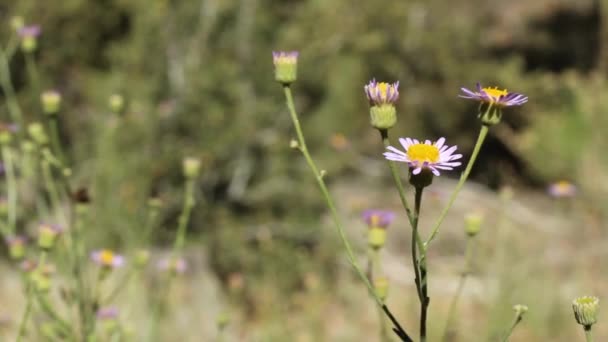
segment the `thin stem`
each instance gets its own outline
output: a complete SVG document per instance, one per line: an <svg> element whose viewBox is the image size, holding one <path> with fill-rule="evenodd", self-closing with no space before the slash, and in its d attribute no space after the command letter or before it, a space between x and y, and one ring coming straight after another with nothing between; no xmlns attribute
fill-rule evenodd
<svg viewBox="0 0 608 342"><path fill-rule="evenodd" d="M393 330L404 341L411 341L411 339L395 319L388 308L377 295L372 285L361 268L356 261L352 248L346 237L343 227L332 198L323 179L322 175L318 170L308 151L304 137L295 108L290 86L285 84L283 87L288 109L296 131L299 145L299 149L302 153L310 169L314 175L323 196L329 209L336 228L340 238L346 250L348 260L351 265L359 277L365 284L375 301L389 317L395 326Z"/></svg>
<svg viewBox="0 0 608 342"><path fill-rule="evenodd" d="M66 158L61 145L59 136L58 117L58 113L54 113L49 119L49 122L51 134L51 143L55 153L60 160L62 164L66 164Z"/></svg>
<svg viewBox="0 0 608 342"><path fill-rule="evenodd" d="M27 280L26 291L26 304L24 312L19 325L18 333L16 338L16 342L20 342L25 334L25 332L31 311L33 302L32 300L31 285L29 280Z"/></svg>
<svg viewBox="0 0 608 342"><path fill-rule="evenodd" d="M18 123L20 130L19 129L20 135L23 135L24 130L24 126L23 115L20 107L17 101L14 88L11 79L9 66L7 57L4 50L0 49L0 86L5 94L10 116L13 123Z"/></svg>
<svg viewBox="0 0 608 342"><path fill-rule="evenodd" d="M502 342L507 342L508 340L515 328L522 319L522 315L518 313L516 313L516 315L509 329L506 333L502 340Z"/></svg>
<svg viewBox="0 0 608 342"><path fill-rule="evenodd" d="M16 229L17 205L17 186L14 167L12 155L11 151L9 146L3 144L2 149L2 157L6 172L7 181L8 211L8 220L9 230L11 234L14 234Z"/></svg>
<svg viewBox="0 0 608 342"><path fill-rule="evenodd" d="M186 181L183 206L182 211L178 220L178 227L175 242L174 240L173 253L174 253L173 257L177 257L175 254L180 252L183 248L185 242L186 230L188 225L192 210L195 204L194 191L195 181L189 178Z"/></svg>
<svg viewBox="0 0 608 342"><path fill-rule="evenodd" d="M414 222L412 236L412 255L414 268L416 277L415 282L416 282L420 303L420 341L422 342L426 341L426 323L427 317L428 299L426 294L427 290L426 277L426 269L422 258L418 259L417 246L415 235L418 230L418 225L423 192L424 188L422 187L415 187L415 203Z"/></svg>
<svg viewBox="0 0 608 342"><path fill-rule="evenodd" d="M32 91L32 95L33 103L37 104L40 109L40 94L41 94L39 78L36 62L34 56L32 52L26 52L25 55L26 63L26 67L29 79L33 87ZM40 114L43 115L42 111L40 110Z"/></svg>
<svg viewBox="0 0 608 342"><path fill-rule="evenodd" d="M458 301L464 288L465 282L471 271L471 266L473 258L473 249L474 241L473 237L468 237L466 243L465 260L465 264L464 269L460 277L457 289L455 294L451 302L446 320L446 324L444 329L442 341L446 341L454 318Z"/></svg>
<svg viewBox="0 0 608 342"><path fill-rule="evenodd" d="M425 251L427 249L430 243L436 236L439 230L440 226L445 218L449 210L452 206L457 196L468 178L474 164L485 139L487 135L489 128L487 125L482 125L473 151L466 168L448 201L448 203L439 216L433 227L431 234L422 247Z"/></svg>
<svg viewBox="0 0 608 342"><path fill-rule="evenodd" d="M591 325L587 325L589 326L584 326L584 327L586 342L593 342L592 327Z"/></svg>
<svg viewBox="0 0 608 342"><path fill-rule="evenodd" d="M41 162L43 177L45 182L46 188L49 194L51 201L51 207L59 212L63 221L66 221L62 211L59 192L52 174L50 166L49 161L44 158Z"/></svg>
<svg viewBox="0 0 608 342"><path fill-rule="evenodd" d="M369 276L370 282L374 283L374 279L377 279L378 275L382 273L380 258L380 249L376 248L371 248L369 253L370 255L370 263ZM386 325L384 313L381 307L377 305L379 320L379 324L380 330L379 329L380 342L389 341L388 331Z"/></svg>

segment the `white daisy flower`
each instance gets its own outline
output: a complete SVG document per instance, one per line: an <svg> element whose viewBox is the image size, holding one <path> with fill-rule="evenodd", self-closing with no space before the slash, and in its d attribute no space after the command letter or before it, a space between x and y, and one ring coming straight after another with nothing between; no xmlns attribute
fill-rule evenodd
<svg viewBox="0 0 608 342"><path fill-rule="evenodd" d="M388 152L383 153L386 159L394 161L408 163L413 175L417 175L424 169L428 169L436 176L440 175L439 170L453 170L453 167L461 166L461 162L455 161L462 158L462 154L454 154L457 148L456 144L451 147L445 144L445 138L442 137L433 143L429 140L422 142L416 139L408 138L400 138L399 140L405 151L402 151L392 146L387 147Z"/></svg>

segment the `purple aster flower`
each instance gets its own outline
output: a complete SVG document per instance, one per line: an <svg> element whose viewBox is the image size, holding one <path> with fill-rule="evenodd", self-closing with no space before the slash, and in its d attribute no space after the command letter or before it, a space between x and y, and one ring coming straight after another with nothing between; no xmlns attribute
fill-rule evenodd
<svg viewBox="0 0 608 342"><path fill-rule="evenodd" d="M387 210L369 209L364 211L362 215L363 219L370 228L385 228L393 222L396 216L394 212Z"/></svg>
<svg viewBox="0 0 608 342"><path fill-rule="evenodd" d="M547 191L549 195L555 198L566 198L575 196L577 192L577 187L570 182L563 180L553 183L548 186Z"/></svg>
<svg viewBox="0 0 608 342"><path fill-rule="evenodd" d="M187 262L182 258L177 258L167 257L169 258L164 258L159 261L157 265L158 269L162 271L167 271L174 272L178 274L182 274L185 273L188 267Z"/></svg>
<svg viewBox="0 0 608 342"><path fill-rule="evenodd" d="M364 86L365 92L371 106L379 106L387 104L395 104L399 97L399 90L398 92L399 83L398 81L392 84L384 82L378 82L374 79Z"/></svg>
<svg viewBox="0 0 608 342"><path fill-rule="evenodd" d="M299 52L297 51L273 51L272 54L273 58L273 62L275 65L287 63L288 64L296 64L299 56Z"/></svg>
<svg viewBox="0 0 608 342"><path fill-rule="evenodd" d="M117 318L119 314L119 309L115 307L111 306L109 307L103 307L97 310L96 315L97 319L102 320L113 320Z"/></svg>
<svg viewBox="0 0 608 342"><path fill-rule="evenodd" d="M37 37L41 34L41 29L39 25L28 25L30 26L25 26L21 27L18 31L18 33L21 38Z"/></svg>
<svg viewBox="0 0 608 342"><path fill-rule="evenodd" d="M501 90L496 87L481 87L480 83L476 84L477 91L472 91L466 88L462 87L461 90L464 93L459 95L461 98L477 100L483 103L487 103L501 107L518 106L522 105L528 101L528 97L522 94L509 92L505 89Z"/></svg>
<svg viewBox="0 0 608 342"><path fill-rule="evenodd" d="M113 251L106 249L94 251L91 254L91 258L94 262L100 266L108 268L114 268L121 267L125 261L123 256L115 253Z"/></svg>
<svg viewBox="0 0 608 342"><path fill-rule="evenodd" d="M416 139L406 138L400 138L399 140L405 151L402 151L392 146L386 148L391 152L385 152L383 155L389 160L408 163L413 175L417 175L424 169L428 169L436 176L440 175L439 170L451 170L462 163L455 160L462 159L462 154L454 154L458 146L449 147L445 144L445 138L442 137L433 144L429 139L422 142Z"/></svg>

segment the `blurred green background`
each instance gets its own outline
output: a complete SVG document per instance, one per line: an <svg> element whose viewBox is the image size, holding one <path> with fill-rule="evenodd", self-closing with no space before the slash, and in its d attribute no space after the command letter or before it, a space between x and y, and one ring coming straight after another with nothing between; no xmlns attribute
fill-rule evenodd
<svg viewBox="0 0 608 342"><path fill-rule="evenodd" d="M608 72L608 6L605 1L570 0L506 1L467 0L450 3L442 0L361 2L342 0L205 0L195 1L117 0L0 1L0 41L6 42L11 34L10 19L17 15L43 28L36 59L43 88L59 90L65 99L60 119L62 138L74 167L76 184L91 189L96 223L85 237L92 244L127 250L148 244L139 238L144 230L146 202L152 196L163 199L162 222L151 236L155 250L171 245L182 200L181 158L189 155L202 159L202 171L196 194L198 202L189 230L188 244L193 264L192 273L182 284L187 296L175 298L177 315L167 320L163 334L191 341L212 340L216 334L212 323L218 312L229 312L232 319L229 331L233 340L264 341L374 341L377 317L362 285L351 274L316 187L302 157L287 146L294 135L280 87L273 80L271 50L300 50L299 79L293 88L311 153L324 170L364 258L363 227L358 214L369 205L400 209L381 155L382 148L376 132L368 124L368 105L362 88L371 78L400 83L399 122L392 135L434 139L444 136L468 158L478 130L475 103L457 98L461 86L472 88L477 81L529 95L527 105L506 111L502 124L494 128L473 172L473 181L479 184L469 189L440 237L430 281L441 283L448 274L456 277L461 267L464 235L459 231L462 215L471 210L503 213L510 234L496 235L491 224L483 234L475 275L481 289L462 300L457 341L494 340L510 319L511 304L528 299L532 317L514 335L513 341L569 341L583 338L570 313L570 299L582 294L606 294L604 220L608 187L606 147ZM406 327L416 327L413 278L398 267L394 276L404 280L390 294ZM24 56L19 52L9 63L13 81L27 117L34 120L39 100L31 95ZM546 184L561 179L573 181L579 188L579 197L563 206L543 195ZM406 222L402 217L395 226L394 262L409 266ZM431 302L434 329L440 332L451 291L447 290ZM128 102L123 116L112 115L107 103L111 94L122 94ZM494 191L509 185L516 193L507 205ZM437 202L450 193L452 182L436 184ZM213 295L195 287L207 280L216 285ZM518 256L518 261L500 257L498 245ZM207 298L217 295L220 300L209 310ZM608 327L599 327L600 335L608 339ZM204 322L200 331L186 323ZM7 120L6 106L1 102L0 113ZM519 215L519 207L529 210L530 216ZM553 286L555 282L568 283L566 289ZM500 263L523 266L495 268Z"/></svg>

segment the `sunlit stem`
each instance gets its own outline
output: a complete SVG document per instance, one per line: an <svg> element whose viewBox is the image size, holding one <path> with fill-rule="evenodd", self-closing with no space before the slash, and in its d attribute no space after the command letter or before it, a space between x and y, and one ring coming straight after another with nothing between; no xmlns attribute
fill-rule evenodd
<svg viewBox="0 0 608 342"><path fill-rule="evenodd" d="M15 233L16 228L17 208L17 183L15 175L15 165L13 160L13 156L10 147L7 145L2 145L2 157L4 166L5 166L7 182L8 220L9 231L11 235Z"/></svg>
<svg viewBox="0 0 608 342"><path fill-rule="evenodd" d="M460 179L450 197L446 206L441 213L435 223L432 229L429 237L421 248L426 250L437 234L441 225L443 222L449 210L452 206L457 196L461 190L469 176L475 162L489 130L489 126L485 125L482 125L470 159L463 174L461 175Z"/></svg>
<svg viewBox="0 0 608 342"><path fill-rule="evenodd" d="M286 83L283 88L286 101L293 124L296 131L298 142L298 146L315 178L322 194L330 211L333 221L341 241L345 248L348 260L358 276L364 283L377 304L382 308L385 313L391 320L395 327L394 330L401 339L405 341L411 341L411 339L395 319L390 311L377 295L372 285L361 268L356 261L352 248L346 237L343 227L332 198L321 174L311 157L308 151L305 140L295 108L290 86Z"/></svg>
<svg viewBox="0 0 608 342"><path fill-rule="evenodd" d="M464 288L465 282L471 271L472 263L473 259L473 255L474 237L467 237L466 245L465 258L465 264L464 269L460 277L456 292L450 304L446 320L446 324L444 329L442 341L447 341L453 321L455 316L457 304L460 297Z"/></svg>
<svg viewBox="0 0 608 342"><path fill-rule="evenodd" d="M508 330L502 340L502 342L507 342L509 339L515 328L521 321L523 317L520 313L516 313L515 317Z"/></svg>

